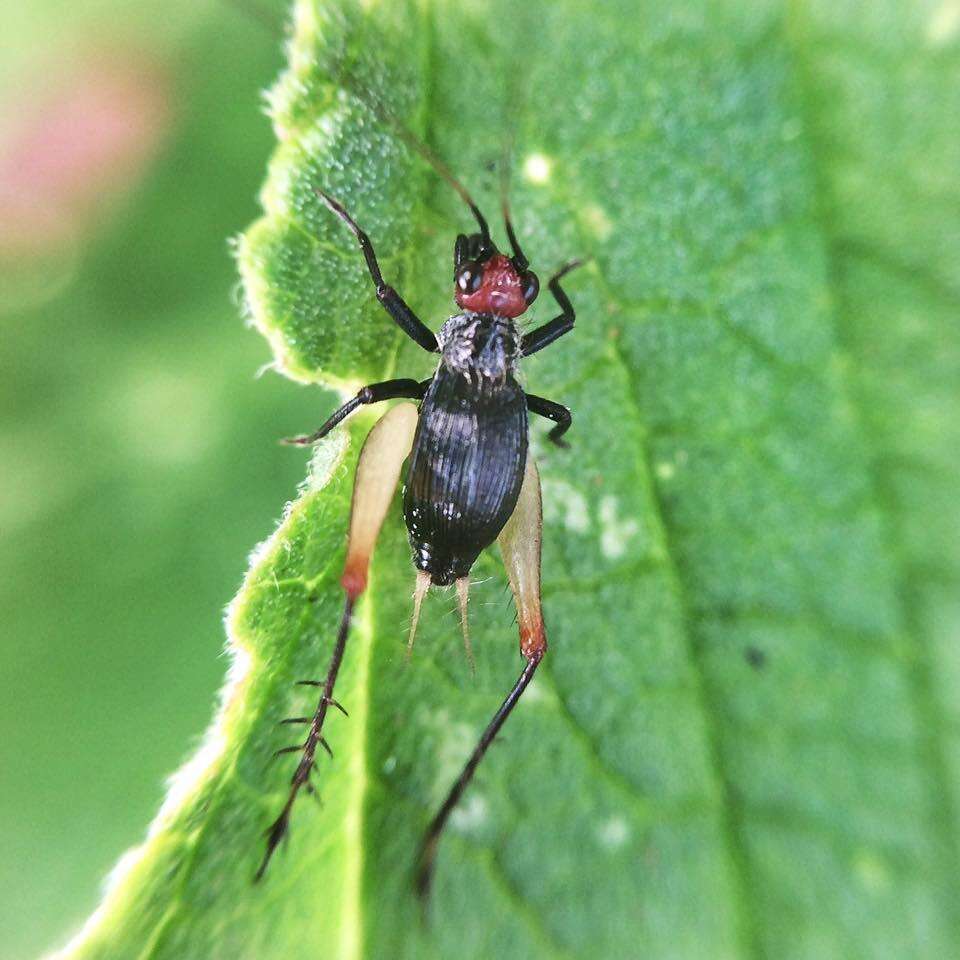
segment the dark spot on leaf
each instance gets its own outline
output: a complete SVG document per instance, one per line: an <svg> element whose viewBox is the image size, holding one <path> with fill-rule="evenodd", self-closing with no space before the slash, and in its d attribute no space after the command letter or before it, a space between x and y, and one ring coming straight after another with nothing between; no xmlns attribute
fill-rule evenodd
<svg viewBox="0 0 960 960"><path fill-rule="evenodd" d="M767 657L764 651L754 646L750 645L745 648L744 655L746 662L752 667L758 671L764 669L767 661Z"/></svg>

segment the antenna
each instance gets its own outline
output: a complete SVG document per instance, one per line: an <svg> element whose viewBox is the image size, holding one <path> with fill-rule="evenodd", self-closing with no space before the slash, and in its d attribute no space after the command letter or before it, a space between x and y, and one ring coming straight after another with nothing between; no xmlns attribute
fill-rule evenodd
<svg viewBox="0 0 960 960"><path fill-rule="evenodd" d="M512 132L510 138L505 142L501 166L500 186L501 198L501 207L505 227L512 250L514 263L518 271L525 272L529 266L529 261L523 252L521 248L513 227L509 210L509 192L511 161L513 142Z"/></svg>
<svg viewBox="0 0 960 960"><path fill-rule="evenodd" d="M488 223L466 188L442 160L379 101L376 96L356 82L347 78L342 61L334 55L331 73L334 80L355 96L383 122L391 126L398 137L434 169L436 173L454 189L471 211L476 220L485 245L492 246ZM276 25L272 22L271 12L257 0L226 0L226 2L254 22L272 31ZM508 229L513 247L517 249L516 241L508 222Z"/></svg>
<svg viewBox="0 0 960 960"><path fill-rule="evenodd" d="M470 209L477 222L485 244L492 245L488 224L469 192L463 184L434 152L372 95L353 82L340 77L340 83L353 94L384 122L391 126L398 137L432 167L436 173L452 187Z"/></svg>

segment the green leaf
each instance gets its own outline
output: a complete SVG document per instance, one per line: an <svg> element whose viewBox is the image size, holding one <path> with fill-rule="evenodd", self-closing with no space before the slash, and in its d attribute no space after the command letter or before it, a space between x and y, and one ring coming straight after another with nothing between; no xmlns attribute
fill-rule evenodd
<svg viewBox="0 0 960 960"><path fill-rule="evenodd" d="M349 957L939 958L960 954L958 776L960 556L958 383L960 22L955 4L808 2L740 4L422 3L318 5L302 0L287 73L270 97L279 143L262 196L266 214L240 241L240 264L254 317L288 376L346 388L391 374L426 377L431 361L402 339L376 305L355 244L311 192L320 184L344 201L377 243L385 273L435 329L449 311L452 238L470 222L455 196L347 89L368 91L421 134L494 211L497 177L488 170L515 136L513 200L522 240L542 276L573 254L593 257L568 285L578 309L577 331L527 363L530 390L570 404L575 416L570 453L535 442L545 493L544 595L552 648L535 683L469 790L442 845L428 925L421 926L410 877L418 835L521 665L502 573L493 555L478 564L471 616L478 678L469 675L449 594L429 599L411 667L402 658L413 575L398 507L387 521L337 692L351 714L328 725L335 759L321 763L323 809L299 800L289 844L260 886L251 885L265 829L284 799L289 768L268 758L284 741L276 722L309 706L292 682L324 672L341 604L338 583L356 447L370 417L318 448L310 482L273 537L258 551L228 619L234 664L221 711L197 757L180 773L144 845L126 857L100 910L65 958ZM327 416L331 403L304 406L305 429ZM543 295L535 318L551 316Z"/></svg>

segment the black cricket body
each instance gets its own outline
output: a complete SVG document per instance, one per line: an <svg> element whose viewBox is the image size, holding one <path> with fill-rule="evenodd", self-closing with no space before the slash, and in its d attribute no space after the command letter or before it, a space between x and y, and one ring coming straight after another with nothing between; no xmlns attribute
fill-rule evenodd
<svg viewBox="0 0 960 960"><path fill-rule="evenodd" d="M480 215L481 233L457 237L454 253L454 283L459 304L473 308L447 319L437 337L441 359L423 399L404 489L404 512L416 568L429 574L432 584L444 586L465 578L480 553L495 541L516 506L525 470L528 439L528 412L525 394L517 379L523 339L513 319L524 312L538 293L538 284L518 246L512 261L498 253L490 238L486 223Z"/></svg>
<svg viewBox="0 0 960 960"><path fill-rule="evenodd" d="M430 151L403 129L401 134L465 200L477 222L478 232L457 237L454 250L455 299L462 311L446 320L436 336L383 279L371 241L340 203L321 190L315 191L326 206L344 222L357 239L381 304L404 332L425 349L440 356L430 380L397 379L369 385L344 404L315 433L287 441L298 445L318 442L361 405L402 398L420 401L418 410L406 403L392 407L367 435L357 466L345 565L341 581L347 598L326 679L298 681L322 689L313 715L284 721L309 727L303 742L277 752L301 754L285 805L267 832L267 848L255 878L259 879L288 828L292 807L301 786L311 791L317 746L331 751L321 733L330 705L347 712L332 698L356 602L365 589L370 558L405 461L403 508L417 574L414 614L408 648L412 647L421 601L430 585L457 585L468 656L466 615L469 571L483 550L498 540L517 605L523 671L486 728L445 801L426 829L417 862L416 885L422 896L429 892L437 846L444 826L488 748L529 683L547 648L540 602L540 552L541 518L539 476L528 454L528 419L530 411L555 421L549 437L558 446L572 421L569 411L558 403L525 393L518 379L520 362L574 327L574 311L559 282L579 261L571 261L554 274L547 286L562 311L552 320L524 336L516 321L538 295L540 285L517 241L504 198L503 213L512 256L500 253L490 236L487 222L465 189Z"/></svg>
<svg viewBox="0 0 960 960"><path fill-rule="evenodd" d="M439 331L442 359L421 404L419 421L409 464L404 493L404 512L416 567L430 574L433 584L447 585L467 576L479 553L495 541L516 506L524 474L528 441L528 415L525 395L516 378L521 339L512 320L491 315L467 313L450 318Z"/></svg>

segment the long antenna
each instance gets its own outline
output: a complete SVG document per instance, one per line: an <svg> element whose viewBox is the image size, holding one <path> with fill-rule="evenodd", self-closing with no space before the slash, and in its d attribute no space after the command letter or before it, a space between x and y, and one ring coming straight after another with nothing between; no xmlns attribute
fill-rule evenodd
<svg viewBox="0 0 960 960"><path fill-rule="evenodd" d="M521 248L513 227L509 210L509 196L511 161L513 150L513 138L512 133L504 144L503 156L501 161L500 180L501 204L502 214L506 231L513 253L513 259L516 267L521 273L529 267L529 261L523 252Z"/></svg>
<svg viewBox="0 0 960 960"><path fill-rule="evenodd" d="M424 160L454 189L471 211L477 222L486 245L492 245L488 224L467 189L438 156L368 91L364 90L358 83L348 81L341 62L335 63L337 70L331 72L337 74L336 81L355 96L383 122L391 126L398 137ZM257 0L225 0L228 4L261 26L271 30L275 27L269 11ZM512 244L516 247L516 242L508 222Z"/></svg>
<svg viewBox="0 0 960 960"><path fill-rule="evenodd" d="M382 104L367 92L361 89L354 83L341 78L339 82L384 122L391 126L398 137L424 160L454 189L471 211L477 221L480 232L485 242L491 243L488 223L470 194L463 184L437 155Z"/></svg>

